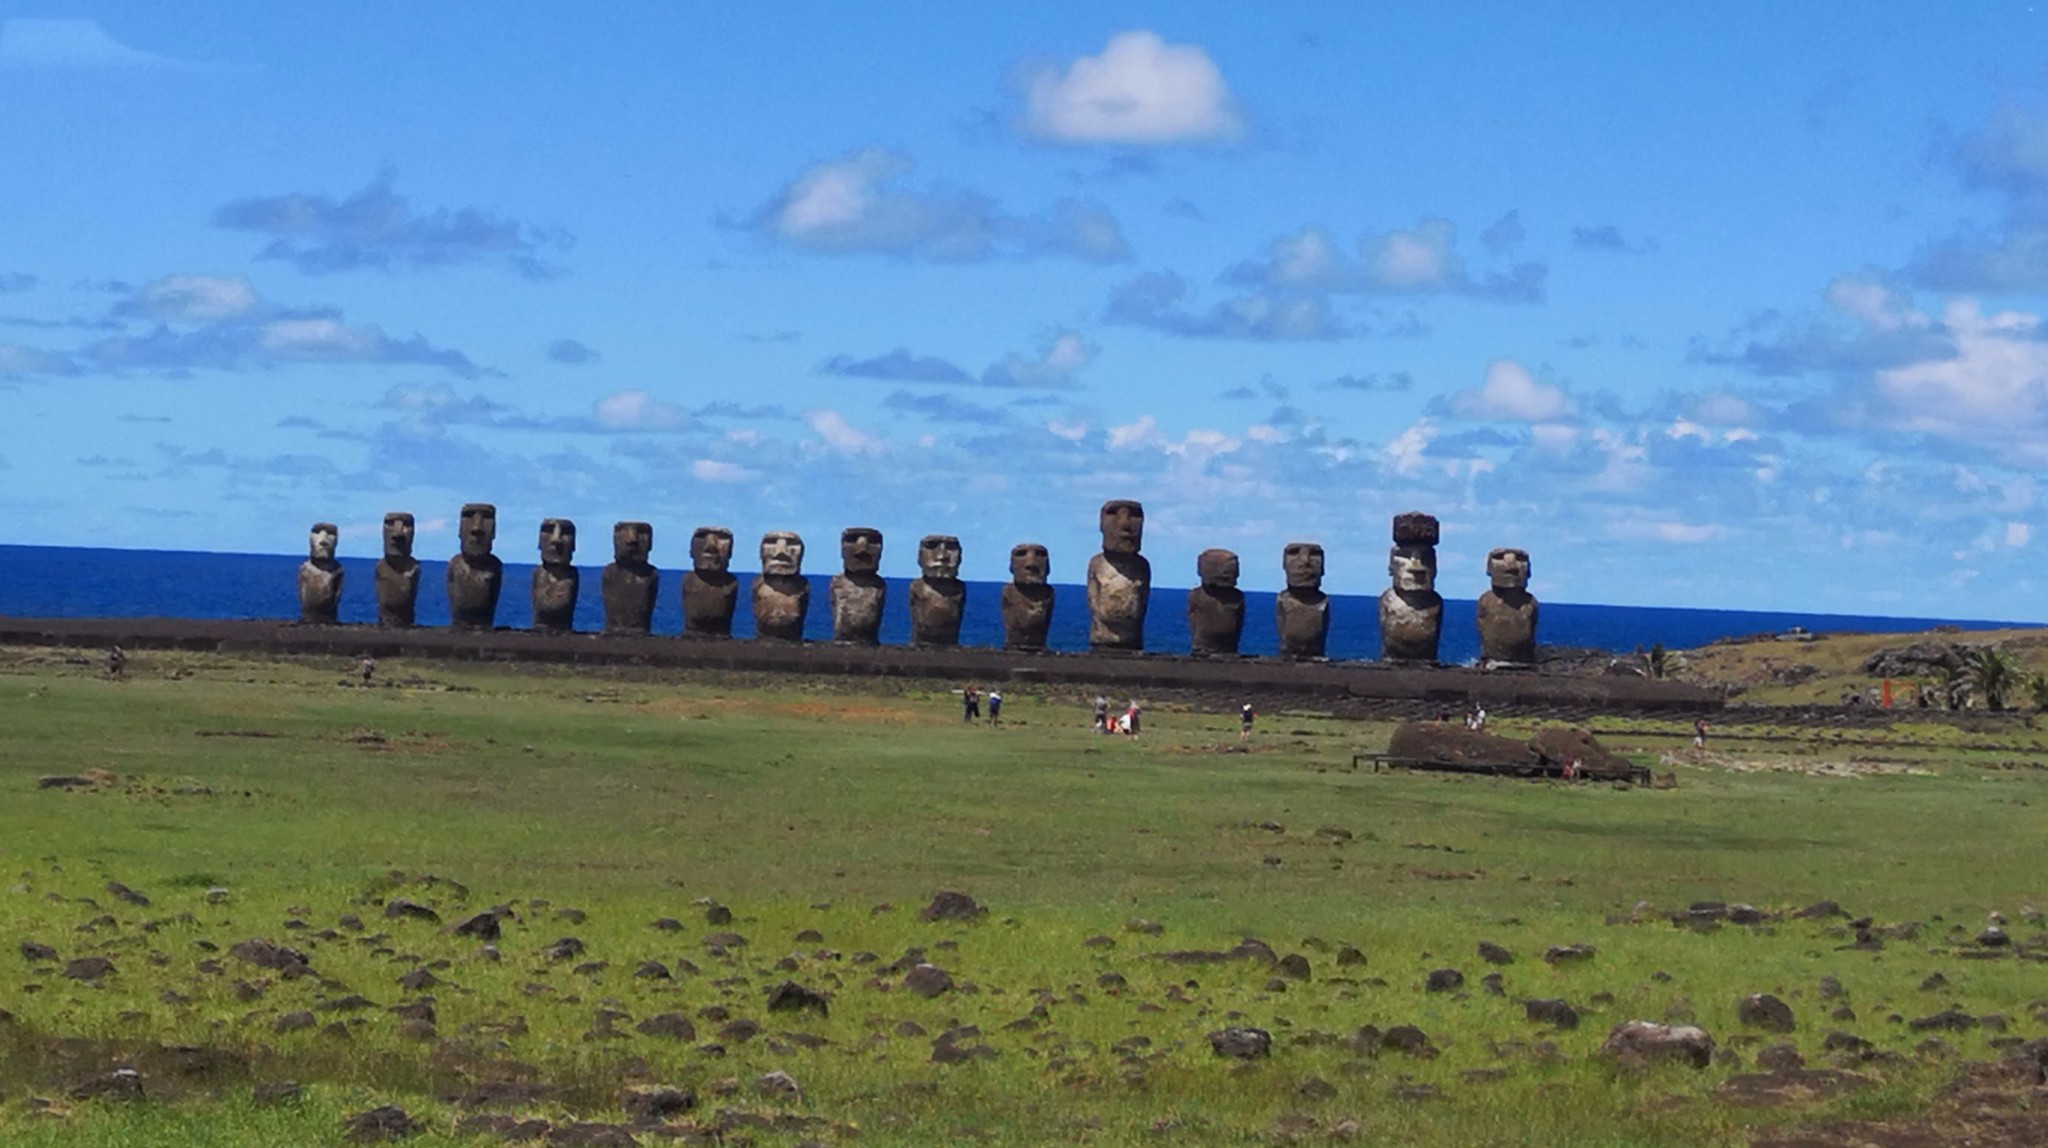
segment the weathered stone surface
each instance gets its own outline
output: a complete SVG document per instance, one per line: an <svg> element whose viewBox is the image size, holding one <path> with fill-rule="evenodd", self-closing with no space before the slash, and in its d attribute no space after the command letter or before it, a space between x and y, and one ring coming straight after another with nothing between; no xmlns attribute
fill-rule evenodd
<svg viewBox="0 0 2048 1148"><path fill-rule="evenodd" d="M1388 755L1399 759L1449 765L1483 765L1507 768L1537 765L1526 743L1466 728L1463 724L1448 722L1406 722L1397 727L1389 742Z"/></svg>
<svg viewBox="0 0 2048 1148"><path fill-rule="evenodd" d="M1189 591L1187 598L1187 623L1193 652L1199 654L1235 654L1239 652L1245 612L1244 594L1238 587L1240 560L1234 552L1223 549L1208 549L1197 557L1198 585Z"/></svg>
<svg viewBox="0 0 2048 1148"><path fill-rule="evenodd" d="M616 522L613 532L614 561L606 566L601 577L601 591L604 608L604 629L606 633L644 634L650 632L659 586L659 571L648 561L653 541L653 528L648 522Z"/></svg>
<svg viewBox="0 0 2048 1148"><path fill-rule="evenodd" d="M1090 615L1090 642L1093 649L1140 651L1144 648L1144 623L1149 602L1150 564L1141 554L1144 514L1141 504L1131 500L1112 500L1103 504L1099 517L1104 550L1090 559L1087 571L1086 589Z"/></svg>
<svg viewBox="0 0 2048 1148"><path fill-rule="evenodd" d="M955 983L952 977L944 969L929 963L918 963L905 974L902 985L905 990L923 998L930 999L952 990Z"/></svg>
<svg viewBox="0 0 2048 1148"><path fill-rule="evenodd" d="M1539 604L1526 588L1533 569L1527 552L1516 548L1496 548L1488 554L1486 569L1492 587L1479 598L1476 609L1482 662L1523 665L1535 663Z"/></svg>
<svg viewBox="0 0 2048 1148"><path fill-rule="evenodd" d="M970 895L956 891L940 891L934 895L933 900L917 914L920 921L974 921L986 916L988 911Z"/></svg>
<svg viewBox="0 0 2048 1148"><path fill-rule="evenodd" d="M738 579L728 571L734 540L733 531L724 527L699 527L693 532L690 548L693 569L683 576L681 591L685 633L693 636L730 637L736 607Z"/></svg>
<svg viewBox="0 0 2048 1148"><path fill-rule="evenodd" d="M1738 1021L1746 1027L1758 1028L1775 1033L1788 1033L1794 1031L1796 1024L1792 1009L1784 1001L1772 994L1750 994L1738 1000Z"/></svg>
<svg viewBox="0 0 2048 1148"><path fill-rule="evenodd" d="M1959 669L1963 665L1966 648L1955 643L1939 641L1924 641L1905 646L1880 650L1867 658L1862 667L1864 673L1874 677L1909 678L1929 676L1943 669Z"/></svg>
<svg viewBox="0 0 2048 1148"><path fill-rule="evenodd" d="M1464 977L1461 971L1451 968L1440 968L1431 971L1427 976L1425 982L1425 990L1432 993L1453 991L1463 987Z"/></svg>
<svg viewBox="0 0 2048 1148"><path fill-rule="evenodd" d="M1587 729L1560 726L1540 729L1528 740L1528 749L1538 760L1549 765L1560 766L1567 760L1577 760L1582 777L1594 779L1625 779L1634 775L1635 766L1625 758L1606 750Z"/></svg>
<svg viewBox="0 0 2048 1148"><path fill-rule="evenodd" d="M1436 518L1417 512L1406 512L1393 519L1394 545L1389 554L1389 574L1393 586L1379 597L1379 617L1382 645L1381 660L1435 662L1438 656L1442 618L1442 599L1434 588L1437 571L1435 542L1439 532Z"/></svg>
<svg viewBox="0 0 2048 1148"><path fill-rule="evenodd" d="M580 590L580 575L573 563L576 544L576 527L572 520L549 517L541 522L539 532L540 565L533 572L531 583L532 627L537 630L565 631L573 629L575 611Z"/></svg>
<svg viewBox="0 0 2048 1148"><path fill-rule="evenodd" d="M1573 1030L1578 1026L1580 1018L1577 1010L1566 1001L1559 999L1532 999L1524 1002L1525 1017L1533 1023L1546 1024L1561 1030Z"/></svg>
<svg viewBox="0 0 2048 1148"><path fill-rule="evenodd" d="M1600 1054L1627 1066L1638 1066L1661 1061L1684 1063L1696 1068L1705 1068L1711 1063L1715 1046L1713 1038L1704 1029L1689 1025L1674 1026L1632 1019L1614 1027L1601 1047Z"/></svg>
<svg viewBox="0 0 2048 1148"><path fill-rule="evenodd" d="M849 527L842 532L841 545L843 572L830 580L829 592L834 641L866 645L878 644L887 595L886 581L878 574L884 543L882 531L867 527Z"/></svg>
<svg viewBox="0 0 2048 1148"><path fill-rule="evenodd" d="M488 629L493 628L503 580L502 561L492 553L496 530L496 508L491 504L473 503L462 507L460 519L460 551L447 563L447 591L452 625L457 628Z"/></svg>
<svg viewBox="0 0 2048 1148"><path fill-rule="evenodd" d="M1216 1056L1240 1059L1253 1059L1266 1057L1270 1054L1272 1042L1271 1034L1263 1029L1248 1027L1232 1027L1209 1033L1207 1038Z"/></svg>
<svg viewBox="0 0 2048 1148"><path fill-rule="evenodd" d="M1276 597L1276 630L1279 652L1283 657L1320 658L1325 656L1330 619L1328 597L1320 589L1324 573L1325 557L1323 547L1316 543L1294 542L1286 545L1283 551L1284 590Z"/></svg>
<svg viewBox="0 0 2048 1148"><path fill-rule="evenodd" d="M769 989L766 996L766 1007L769 1012L810 1011L822 1016L829 1016L829 1001L823 994L793 981L786 980Z"/></svg>
<svg viewBox="0 0 2048 1148"><path fill-rule="evenodd" d="M1027 542L1013 546L1010 556L1011 582L1003 588L1000 599L1000 609L1005 631L1005 647L1012 649L1045 649L1050 628L1055 596L1049 581L1049 552L1042 544Z"/></svg>
<svg viewBox="0 0 2048 1148"><path fill-rule="evenodd" d="M423 1125L398 1106L384 1105L353 1115L344 1121L346 1138L355 1143L378 1143L409 1138L423 1130Z"/></svg>
<svg viewBox="0 0 2048 1148"><path fill-rule="evenodd" d="M309 557L300 567L298 573L298 592L301 622L331 624L338 622L344 572L335 555L338 538L338 527L331 523L314 523L309 534Z"/></svg>
<svg viewBox="0 0 2048 1148"><path fill-rule="evenodd" d="M416 530L414 514L405 512L387 512L383 521L383 555L375 570L375 586L378 603L378 620L380 625L409 627L415 624L416 604L419 582L419 565L411 554Z"/></svg>
<svg viewBox="0 0 2048 1148"><path fill-rule="evenodd" d="M798 642L803 640L805 620L808 612L810 586L800 573L805 544L794 532L778 531L765 534L760 545L761 572L752 583L752 599L756 636L763 639Z"/></svg>
<svg viewBox="0 0 2048 1148"><path fill-rule="evenodd" d="M618 1099L620 1109L636 1121L655 1122L690 1111L696 1104L697 1099L694 1091L668 1086L630 1085L621 1090Z"/></svg>
<svg viewBox="0 0 2048 1148"><path fill-rule="evenodd" d="M121 1067L104 1074L87 1079L72 1087L69 1091L71 1098L79 1100L103 1099L116 1100L140 1100L144 1098L144 1079L141 1073L132 1067Z"/></svg>
<svg viewBox="0 0 2048 1148"><path fill-rule="evenodd" d="M965 586L958 576L961 560L961 545L955 536L927 535L919 543L920 576L909 588L912 641L915 645L954 646L958 644L965 603Z"/></svg>

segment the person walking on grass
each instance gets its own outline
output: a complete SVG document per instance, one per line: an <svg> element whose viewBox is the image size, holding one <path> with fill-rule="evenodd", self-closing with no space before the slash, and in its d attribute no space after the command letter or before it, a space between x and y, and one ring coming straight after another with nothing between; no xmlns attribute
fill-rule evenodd
<svg viewBox="0 0 2048 1148"><path fill-rule="evenodd" d="M1708 726L1703 717L1694 722L1694 734L1693 745L1696 750L1704 750L1706 735Z"/></svg>
<svg viewBox="0 0 2048 1148"><path fill-rule="evenodd" d="M360 667L361 682L364 687L370 686L376 669L376 663L373 657L366 656L361 660Z"/></svg>
<svg viewBox="0 0 2048 1148"><path fill-rule="evenodd" d="M979 694L976 687L970 683L962 692L963 710L963 722L971 723L977 721L980 716L980 703Z"/></svg>
<svg viewBox="0 0 2048 1148"><path fill-rule="evenodd" d="M1093 721L1092 728L1095 733L1110 733L1110 724L1108 716L1109 702L1105 696L1098 694L1095 698L1093 704Z"/></svg>
<svg viewBox="0 0 2048 1148"><path fill-rule="evenodd" d="M122 648L117 645L111 648L108 654L106 672L110 680L122 680L125 675L126 655Z"/></svg>
<svg viewBox="0 0 2048 1148"><path fill-rule="evenodd" d="M988 721L991 729L1000 725L1000 717L1003 700L999 688L993 688L988 692L987 699Z"/></svg>
<svg viewBox="0 0 2048 1148"><path fill-rule="evenodd" d="M1255 715L1254 707L1251 703L1247 702L1241 705L1239 716L1240 720L1240 744L1247 743L1252 731Z"/></svg>

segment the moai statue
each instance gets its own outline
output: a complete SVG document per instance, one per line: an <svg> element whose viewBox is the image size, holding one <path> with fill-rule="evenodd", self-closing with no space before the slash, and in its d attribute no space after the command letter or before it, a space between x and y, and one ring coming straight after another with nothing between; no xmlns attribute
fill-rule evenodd
<svg viewBox="0 0 2048 1148"><path fill-rule="evenodd" d="M605 613L604 631L608 633L646 634L650 632L659 587L659 571L648 561L653 539L652 525L645 522L618 522L613 531L614 561L606 566L601 577L601 591Z"/></svg>
<svg viewBox="0 0 2048 1148"><path fill-rule="evenodd" d="M1132 500L1112 500L1104 503L1099 514L1103 551L1091 558L1087 570L1086 590L1090 617L1091 649L1137 651L1144 649L1144 624L1149 600L1150 564L1140 553L1145 513L1140 503Z"/></svg>
<svg viewBox="0 0 2048 1148"><path fill-rule="evenodd" d="M752 583L752 604L757 638L798 642L803 640L810 590L809 583L800 573L805 544L794 532L778 531L764 534L760 546L761 572Z"/></svg>
<svg viewBox="0 0 2048 1148"><path fill-rule="evenodd" d="M1438 655L1442 616L1442 599L1434 589L1437 567L1435 547L1440 535L1438 519L1419 512L1406 512L1395 517L1388 568L1393 585L1379 597L1379 614L1383 661L1435 662Z"/></svg>
<svg viewBox="0 0 2048 1148"><path fill-rule="evenodd" d="M539 526L540 565L533 572L531 586L532 624L535 630L558 631L573 630L575 612L580 589L580 575L573 562L576 545L576 526L572 520L548 517Z"/></svg>
<svg viewBox="0 0 2048 1148"><path fill-rule="evenodd" d="M298 570L298 593L300 608L300 620L304 623L337 624L344 572L335 555L339 530L333 523L314 523L309 535L309 556Z"/></svg>
<svg viewBox="0 0 2048 1148"><path fill-rule="evenodd" d="M1245 613L1244 593L1238 588L1240 565L1238 554L1225 549L1207 549L1197 557L1198 585L1187 593L1187 621L1192 650L1195 654L1235 654L1239 652Z"/></svg>
<svg viewBox="0 0 2048 1148"><path fill-rule="evenodd" d="M1286 587L1276 598L1276 627L1279 654L1293 658L1325 658L1330 617L1328 598L1320 589L1325 567L1324 547L1315 543L1291 542L1283 549L1283 565Z"/></svg>
<svg viewBox="0 0 2048 1148"><path fill-rule="evenodd" d="M690 545L692 569L683 576L681 588L684 634L689 636L730 637L736 607L738 579L728 571L734 544L734 533L726 527L699 527L693 533Z"/></svg>
<svg viewBox="0 0 2048 1148"><path fill-rule="evenodd" d="M464 505L460 517L460 552L447 563L447 591L452 627L467 629L489 629L494 626L496 609L502 588L502 561L492 553L496 528L496 509L492 504L473 503Z"/></svg>
<svg viewBox="0 0 2048 1148"><path fill-rule="evenodd" d="M1496 548L1488 554L1486 568L1492 587L1480 597L1476 605L1482 664L1527 665L1535 663L1539 604L1526 588L1533 569L1528 552L1517 548Z"/></svg>
<svg viewBox="0 0 2048 1148"><path fill-rule="evenodd" d="M958 537L929 534L920 541L918 558L922 577L911 583L909 590L912 642L917 645L958 646L965 601L965 586L958 576L962 553Z"/></svg>
<svg viewBox="0 0 2048 1148"><path fill-rule="evenodd" d="M419 585L419 565L412 555L416 527L414 514L405 512L387 512L383 521L383 556L375 568L375 586L378 603L378 623L384 626L409 627L415 625L417 596Z"/></svg>
<svg viewBox="0 0 2048 1148"><path fill-rule="evenodd" d="M1043 544L1026 542L1014 546L1010 553L1011 583L1002 587L1000 609L1005 631L1005 647L1012 649L1041 650L1046 647L1054 603L1054 591L1049 582L1049 552Z"/></svg>
<svg viewBox="0 0 2048 1148"><path fill-rule="evenodd" d="M865 645L878 645L887 593L886 581L878 574L884 543L882 531L867 527L849 527L841 533L842 572L831 579L829 587L834 641Z"/></svg>

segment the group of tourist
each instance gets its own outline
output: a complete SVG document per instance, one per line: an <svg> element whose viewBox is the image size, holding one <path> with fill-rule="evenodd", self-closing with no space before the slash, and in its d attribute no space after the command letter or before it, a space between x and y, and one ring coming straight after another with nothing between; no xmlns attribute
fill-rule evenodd
<svg viewBox="0 0 2048 1148"><path fill-rule="evenodd" d="M969 684L961 691L963 710L963 722L972 724L980 719L983 696L975 685ZM1003 698L999 689L991 688L986 695L988 725L992 727L1000 726Z"/></svg>
<svg viewBox="0 0 2048 1148"><path fill-rule="evenodd" d="M1135 738L1142 733L1142 704L1136 699L1131 699L1123 712L1112 715L1111 704L1105 695L1097 694L1093 702L1091 731L1101 734L1113 734ZM988 724L992 727L1000 725L1003 699L999 689L992 688L984 694L976 684L969 684L957 691L961 699L963 723L971 724L981 720L983 703L986 703ZM1249 741L1256 715L1255 708L1249 701L1241 705L1239 712L1240 745Z"/></svg>

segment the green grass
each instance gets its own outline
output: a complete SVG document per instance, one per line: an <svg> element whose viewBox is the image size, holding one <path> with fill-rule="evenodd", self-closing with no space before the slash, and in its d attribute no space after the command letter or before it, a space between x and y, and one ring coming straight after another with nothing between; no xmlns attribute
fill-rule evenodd
<svg viewBox="0 0 2048 1148"><path fill-rule="evenodd" d="M695 1088L699 1126L782 1112L783 1127L742 1131L760 1143L1207 1143L1357 1125L1361 1142L1416 1144L1738 1144L1759 1124L1910 1113L1953 1071L1900 1022L1950 1006L2010 1018L2009 1035L2040 1035L2037 965L1959 956L1993 910L2024 944L2040 931L2021 914L2047 896L2038 864L2040 772L1978 765L2038 755L2037 734L2016 727L1997 748L1952 750L1927 730L1855 731L1878 746L1783 729L1791 760L1905 754L1930 773L1844 779L1679 766L1680 789L1656 791L1352 771L1353 751L1383 748L1391 727L1288 712L1263 719L1251 753L1236 753L1235 716L1152 707L1140 741L1090 735L1084 695L1009 693L1003 730L961 725L955 700L933 686L787 682L757 685L387 662L380 689L345 687L346 666L139 655L121 684L45 652L0 652L0 1008L0 1140L28 1144L340 1144L345 1114L397 1102L428 1125L420 1144L461 1143L449 1094L517 1067L559 1088L554 1098L489 1110L612 1121L617 1087L636 1079ZM1897 1055L1857 1066L1872 1083L1848 1096L1793 1110L1736 1110L1713 1095L1741 1066L1619 1071L1593 1055L1613 1023L1690 1015L1747 1063L1762 1044L1787 1038L1817 1064L1826 1032L1848 1030ZM1841 921L1784 920L1762 929L1676 930L1662 915L1699 899L1790 909L1826 898L1882 924L1923 921L1920 938L1852 952ZM243 1058L206 1081L155 1072L143 1104L66 1098L82 1075L164 1045L202 1045ZM475 943L382 912L393 895L434 905L446 919L504 902L517 908L491 962ZM1168 965L1156 952L1229 948L1247 936L1310 959L1312 978L1275 989L1263 964ZM440 962L434 1040L401 1035L399 974ZM91 988L17 956L20 939L114 959L118 972ZM305 949L318 976L291 981L226 957L225 948L253 936ZM1443 1055L1362 1057L1341 1044L1362 1025L1425 1029ZM878 971L915 945L961 985L926 1001ZM1683 746L1683 727L1616 718L1601 736L1647 761ZM1800 1024L1788 1038L1743 1033L1736 999L1767 990L1791 1002ZM1204 1034L1235 1023L1271 1030L1275 1054L1250 1066L1215 1058ZM939 888L969 891L990 910L974 924L924 923L914 914ZM958 1024L977 1025L996 1058L935 1065L931 1038ZM830 1016L765 1012L764 993L787 978L828 994ZM1576 1032L1540 1030L1521 1015L1528 997L1565 997L1586 1014ZM374 1005L279 1035L277 1017L355 993ZM1513 949L1502 997L1480 990L1479 940ZM694 1042L638 1035L634 1023L670 1011L694 1018ZM36 777L95 769L121 780L83 792L36 789ZM251 1087L287 1078L308 1086L297 1105L255 1105ZM1834 1022L1816 990L1821 975L1839 978L1858 1017ZM801 1082L800 1100L760 1097L751 1082L777 1068ZM1443 965L1464 970L1470 995L1424 993L1424 976ZM1538 958L1550 944L1594 944L1590 964L1553 968ZM710 1005L762 1026L751 1040L720 1039ZM1943 1036L1961 1057L1993 1057L1983 1029ZM570 934L588 946L575 961L549 962L539 950ZM642 960L697 967L666 982L633 977ZM726 930L748 941L722 958L703 939ZM109 880L147 893L148 908L116 901ZM709 924L703 898L731 908L731 924ZM1345 944L1367 954L1362 969L1334 963ZM1438 1099L1397 1099L1411 1085L1434 1086ZM1126 930L1139 917L1165 926L1160 936ZM598 1010L625 1014L605 1037Z"/></svg>

